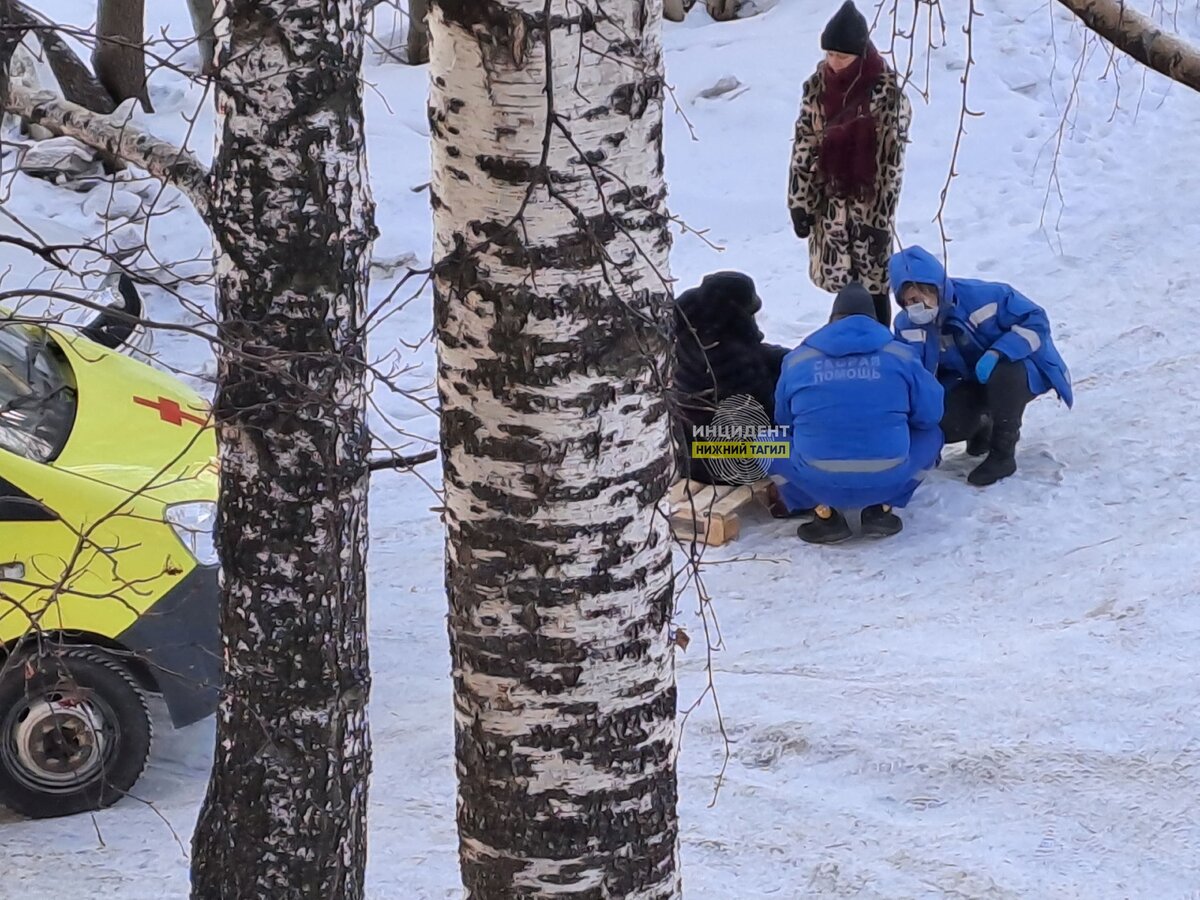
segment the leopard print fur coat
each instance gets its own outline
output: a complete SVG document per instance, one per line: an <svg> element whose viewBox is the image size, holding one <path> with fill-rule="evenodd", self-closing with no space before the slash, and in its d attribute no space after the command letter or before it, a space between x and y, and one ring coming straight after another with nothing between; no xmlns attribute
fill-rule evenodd
<svg viewBox="0 0 1200 900"><path fill-rule="evenodd" d="M804 84L791 161L788 206L806 213L813 222L809 242L811 279L817 287L835 293L854 279L859 281L873 294L886 294L895 214L901 188L904 152L911 118L911 105L900 88L897 73L887 67L873 88L869 106L877 128L877 176L874 196L869 200L856 200L827 195L818 172L817 161L824 121L821 103L824 64Z"/></svg>

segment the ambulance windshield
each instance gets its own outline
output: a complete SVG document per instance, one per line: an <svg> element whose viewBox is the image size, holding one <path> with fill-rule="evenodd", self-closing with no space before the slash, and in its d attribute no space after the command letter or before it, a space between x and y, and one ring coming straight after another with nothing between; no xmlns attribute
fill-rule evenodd
<svg viewBox="0 0 1200 900"><path fill-rule="evenodd" d="M42 327L6 321L0 318L0 447L36 462L50 462L60 453L68 438L74 421L77 401L74 378L69 364L49 333Z"/></svg>

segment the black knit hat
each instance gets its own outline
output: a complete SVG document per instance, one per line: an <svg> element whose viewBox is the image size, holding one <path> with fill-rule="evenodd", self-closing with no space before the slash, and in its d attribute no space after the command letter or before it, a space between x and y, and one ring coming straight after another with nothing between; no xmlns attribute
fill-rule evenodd
<svg viewBox="0 0 1200 900"><path fill-rule="evenodd" d="M863 315L876 319L875 306L872 296L863 285L857 282L852 282L838 292L832 307L830 318L830 322L843 318L856 315Z"/></svg>
<svg viewBox="0 0 1200 900"><path fill-rule="evenodd" d="M761 301L757 295L755 283L749 275L736 271L725 270L708 274L702 279L700 290L710 302L719 302L752 313L758 312L761 308Z"/></svg>
<svg viewBox="0 0 1200 900"><path fill-rule="evenodd" d="M823 50L850 54L858 56L865 52L869 41L869 28L866 19L857 9L852 0L847 0L831 19L822 33L820 45Z"/></svg>

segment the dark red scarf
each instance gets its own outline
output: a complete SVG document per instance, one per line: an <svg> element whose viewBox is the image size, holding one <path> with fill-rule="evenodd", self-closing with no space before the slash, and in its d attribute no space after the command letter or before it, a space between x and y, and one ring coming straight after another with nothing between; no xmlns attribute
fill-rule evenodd
<svg viewBox="0 0 1200 900"><path fill-rule="evenodd" d="M870 98L873 89L885 69L884 60L872 45L868 44L866 53L838 73L823 63L823 90L821 100L825 123L818 158L819 171L830 195L858 199L870 199L876 191L876 123L870 112Z"/></svg>

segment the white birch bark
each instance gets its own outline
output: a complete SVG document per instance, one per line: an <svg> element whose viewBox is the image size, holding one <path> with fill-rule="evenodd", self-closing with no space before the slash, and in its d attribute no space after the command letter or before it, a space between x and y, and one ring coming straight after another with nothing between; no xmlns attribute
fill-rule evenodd
<svg viewBox="0 0 1200 900"><path fill-rule="evenodd" d="M467 897L677 897L676 698L668 629L674 601L668 523L655 511L672 475L665 397L670 293L666 283L669 246L661 149L663 95L660 0L586 0L567 9L536 0L434 0L430 8L435 282L447 530L447 569L459 784L460 862Z"/></svg>
<svg viewBox="0 0 1200 900"><path fill-rule="evenodd" d="M214 164L211 224L216 242L220 345L215 411L219 428L221 473L217 542L223 570L221 622L225 667L213 772L193 840L192 896L200 900L267 898L363 898L370 747L367 712L369 677L366 640L367 452L364 315L373 214L367 179L360 73L365 32L362 0L227 0L218 7L218 147Z"/></svg>

